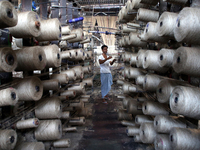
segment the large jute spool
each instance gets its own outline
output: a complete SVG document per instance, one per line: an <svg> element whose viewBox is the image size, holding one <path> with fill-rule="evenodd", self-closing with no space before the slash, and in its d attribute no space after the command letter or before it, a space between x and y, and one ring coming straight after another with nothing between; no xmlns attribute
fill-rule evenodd
<svg viewBox="0 0 200 150"><path fill-rule="evenodd" d="M67 41L70 43L79 42L85 39L84 38L83 30L79 28L80 29L75 29L71 31L71 34L76 34L76 38L74 38Z"/></svg>
<svg viewBox="0 0 200 150"><path fill-rule="evenodd" d="M134 32L132 33L137 32L137 29L132 28L130 27L126 24L122 24L121 26L121 30L123 33L127 33Z"/></svg>
<svg viewBox="0 0 200 150"><path fill-rule="evenodd" d="M124 62L129 62L132 55L133 54L129 52L125 52L122 59L123 59Z"/></svg>
<svg viewBox="0 0 200 150"><path fill-rule="evenodd" d="M66 90L60 93L61 96L65 96L69 98L74 98L76 95L76 91L70 90Z"/></svg>
<svg viewBox="0 0 200 150"><path fill-rule="evenodd" d="M128 126L126 130L126 132L128 136L132 136L136 135L140 133L140 127L138 127Z"/></svg>
<svg viewBox="0 0 200 150"><path fill-rule="evenodd" d="M62 26L61 32L62 30L62 35L70 35L71 33L70 26Z"/></svg>
<svg viewBox="0 0 200 150"><path fill-rule="evenodd" d="M199 76L200 74L200 69L199 67L200 63L199 59L200 55L200 49L192 47L193 48L185 47L181 47L177 49L173 58L173 68L175 72L189 75L194 76Z"/></svg>
<svg viewBox="0 0 200 150"><path fill-rule="evenodd" d="M143 21L146 22L157 22L159 18L159 12L157 11L147 9L141 8L139 8L138 11L137 16L137 20Z"/></svg>
<svg viewBox="0 0 200 150"><path fill-rule="evenodd" d="M18 13L18 22L16 26L9 28L9 30L12 36L14 36L16 38L21 38L38 37L41 33L41 29L39 16L36 12L30 11L25 11L27 12L22 12Z"/></svg>
<svg viewBox="0 0 200 150"><path fill-rule="evenodd" d="M160 36L166 36L174 39L174 29L176 24L176 20L178 15L177 13L170 12L166 12L166 11L162 13L157 23L156 30L157 28L157 34Z"/></svg>
<svg viewBox="0 0 200 150"><path fill-rule="evenodd" d="M194 8L186 7L182 9L177 18L176 23L174 30L175 39L179 42L184 42L192 44L199 44L200 40L200 27L197 25L200 23L200 19L199 15L200 11L199 8Z"/></svg>
<svg viewBox="0 0 200 150"><path fill-rule="evenodd" d="M83 79L84 77L84 73L82 67L83 66L76 66L72 68L75 72L77 76L77 79Z"/></svg>
<svg viewBox="0 0 200 150"><path fill-rule="evenodd" d="M179 85L185 85L188 83L181 81L177 80L173 80L163 79L159 84L156 91L157 98L160 103L169 103L170 96L174 88Z"/></svg>
<svg viewBox="0 0 200 150"><path fill-rule="evenodd" d="M84 102L82 101L78 101L80 102L72 102L68 105L71 107L73 107L77 109L82 109L84 106Z"/></svg>
<svg viewBox="0 0 200 150"><path fill-rule="evenodd" d="M59 67L61 64L61 56L59 48L57 45L53 44L54 45L44 46L40 47L43 49L46 56L47 62L46 66L47 68L54 67L52 68Z"/></svg>
<svg viewBox="0 0 200 150"><path fill-rule="evenodd" d="M200 96L200 89L195 87L188 87L182 86L178 86L176 87L175 87L171 94L170 99L170 107L172 111L173 112L177 114L181 114L185 116L197 119L200 119L200 100L199 102Z"/></svg>
<svg viewBox="0 0 200 150"><path fill-rule="evenodd" d="M144 38L142 40L150 42L166 43L168 42L169 38L158 36L157 32L156 27L157 24L153 22L148 22L143 33L144 34Z"/></svg>
<svg viewBox="0 0 200 150"><path fill-rule="evenodd" d="M135 20L134 19L136 15L137 14L133 13L129 14L130 9L129 8L128 6L130 5L126 5L124 7L123 6L121 10L122 18L127 21L131 20ZM130 4L130 1L126 1L129 3Z"/></svg>
<svg viewBox="0 0 200 150"><path fill-rule="evenodd" d="M187 124L185 119L180 117L174 116L161 115L157 115L154 119L154 127L157 132L162 133L170 133L170 132L174 127L187 128Z"/></svg>
<svg viewBox="0 0 200 150"><path fill-rule="evenodd" d="M169 139L169 135L167 134L157 134L155 138L154 143L155 150L172 150L172 147Z"/></svg>
<svg viewBox="0 0 200 150"><path fill-rule="evenodd" d="M133 118L132 114L128 114L126 110L120 109L118 112L118 120L121 120L119 121L124 120L133 120Z"/></svg>
<svg viewBox="0 0 200 150"><path fill-rule="evenodd" d="M149 50L147 50L144 55L143 67L144 69L153 70L158 72L163 73L167 72L169 68L165 67L160 67L159 62L158 64L159 60L159 51Z"/></svg>
<svg viewBox="0 0 200 150"><path fill-rule="evenodd" d="M141 75L137 76L135 80L137 86L138 85L143 85L145 79L145 75Z"/></svg>
<svg viewBox="0 0 200 150"><path fill-rule="evenodd" d="M35 133L35 138L38 140L46 141L47 140L57 140L61 138L62 136L62 124L60 120L42 120L41 119L40 124L36 129L34 135Z"/></svg>
<svg viewBox="0 0 200 150"><path fill-rule="evenodd" d="M173 59L175 52L175 50L162 48L159 52L158 58L158 62L160 67L172 67Z"/></svg>
<svg viewBox="0 0 200 150"><path fill-rule="evenodd" d="M44 146L43 142L22 142L18 144L15 148L15 150L45 150L45 144Z"/></svg>
<svg viewBox="0 0 200 150"><path fill-rule="evenodd" d="M87 51L88 56L89 54L88 59L93 59L93 55L94 57L93 52L94 51Z"/></svg>
<svg viewBox="0 0 200 150"><path fill-rule="evenodd" d="M136 60L137 54L135 53L133 53L130 58L130 62L129 60L130 64L131 65L135 66L136 64Z"/></svg>
<svg viewBox="0 0 200 150"><path fill-rule="evenodd" d="M137 123L136 125L134 121L131 121L123 120L122 119L121 124L125 126L129 126L138 127Z"/></svg>
<svg viewBox="0 0 200 150"><path fill-rule="evenodd" d="M122 9L121 9L118 14L118 19L119 23L125 23L128 22L124 19L123 18L122 13ZM123 8L123 7L122 6L122 8Z"/></svg>
<svg viewBox="0 0 200 150"><path fill-rule="evenodd" d="M141 125L143 123L148 123L146 122L153 123L153 118L151 116L143 115L136 115L135 118L135 122L136 124Z"/></svg>
<svg viewBox="0 0 200 150"><path fill-rule="evenodd" d="M53 142L53 147L58 148L69 148L71 144L71 140L69 139L61 139Z"/></svg>
<svg viewBox="0 0 200 150"><path fill-rule="evenodd" d="M83 44L90 43L91 39L89 38L85 38L84 40L80 41L80 44Z"/></svg>
<svg viewBox="0 0 200 150"><path fill-rule="evenodd" d="M122 87L124 94L129 94L130 93L129 90L129 86L132 86L132 84L128 83L124 83Z"/></svg>
<svg viewBox="0 0 200 150"><path fill-rule="evenodd" d="M143 143L153 143L157 133L156 132L154 128L154 127L153 123L142 123L140 127L140 138Z"/></svg>
<svg viewBox="0 0 200 150"><path fill-rule="evenodd" d="M62 37L61 41L65 41L66 43L66 41L77 37L77 35L75 34L69 34L71 35L66 35L62 36Z"/></svg>
<svg viewBox="0 0 200 150"><path fill-rule="evenodd" d="M160 1L158 0L141 0L140 3L143 3L151 5L155 5Z"/></svg>
<svg viewBox="0 0 200 150"><path fill-rule="evenodd" d="M147 72L146 71L142 69L136 68L134 68L130 67L129 70L129 77L128 75L129 79L136 79L138 76L143 75Z"/></svg>
<svg viewBox="0 0 200 150"><path fill-rule="evenodd" d="M131 93L139 93L137 92L141 89L136 85L132 85L128 86L128 92Z"/></svg>
<svg viewBox="0 0 200 150"><path fill-rule="evenodd" d="M67 75L63 74L52 74L51 77L51 79L57 79L61 84L65 84L68 83L69 79Z"/></svg>
<svg viewBox="0 0 200 150"><path fill-rule="evenodd" d="M163 78L162 77L155 74L148 74L144 76L146 77L145 78L143 84L143 89L147 91L155 92L156 91L158 86L160 82Z"/></svg>
<svg viewBox="0 0 200 150"><path fill-rule="evenodd" d="M85 87L80 84L81 85L73 85L73 86L68 88L68 90L72 90L76 92L76 94L85 94Z"/></svg>
<svg viewBox="0 0 200 150"><path fill-rule="evenodd" d="M200 148L200 141L199 143L200 137L200 130L198 129L191 129L187 128L189 129L183 128L173 128L170 133L169 139L173 149L180 150L199 150Z"/></svg>
<svg viewBox="0 0 200 150"><path fill-rule="evenodd" d="M145 101L142 106L142 112L146 115L154 115L152 116L161 115L169 115L169 111L167 110L169 110L167 105L156 102L150 101Z"/></svg>
<svg viewBox="0 0 200 150"><path fill-rule="evenodd" d="M41 33L37 38L36 36L36 40L41 42L42 41L53 41L60 40L62 35L61 34L61 25L59 20L57 19L59 18L52 18L54 19L42 20L41 19L41 23L40 30L41 28Z"/></svg>
<svg viewBox="0 0 200 150"><path fill-rule="evenodd" d="M63 132L70 132L77 131L77 127L66 127L68 128L63 128Z"/></svg>
<svg viewBox="0 0 200 150"><path fill-rule="evenodd" d="M137 54L136 61L136 65L138 68L142 68L143 67L144 55L147 50L140 49Z"/></svg>
<svg viewBox="0 0 200 150"><path fill-rule="evenodd" d="M17 91L19 99L20 100L28 101L32 101L32 100L36 101L40 100L43 94L43 86L41 81L38 77L34 77L34 76L29 78L25 78L21 80L20 81L20 82L15 85L14 86L14 87Z"/></svg>
<svg viewBox="0 0 200 150"><path fill-rule="evenodd" d="M60 118L62 113L62 104L59 98L53 97L51 98L42 99L41 101L38 102L38 103L35 110L35 116L40 119L53 119Z"/></svg>
<svg viewBox="0 0 200 150"><path fill-rule="evenodd" d="M141 25L138 23L129 23L131 22L127 23L127 25L132 26L130 27L141 28Z"/></svg>
<svg viewBox="0 0 200 150"><path fill-rule="evenodd" d="M138 102L137 101L133 99L134 100L129 100L127 106L127 113L137 115L143 114L142 109L142 103Z"/></svg>
<svg viewBox="0 0 200 150"><path fill-rule="evenodd" d="M15 70L20 71L29 71L38 70L42 70L46 67L47 59L46 61L46 56L42 48L43 47L38 46L34 46L32 47L28 47L18 50L16 50L14 51L17 57L18 64Z"/></svg>
<svg viewBox="0 0 200 150"><path fill-rule="evenodd" d="M17 140L17 134L14 130L10 129L6 129L4 130L0 130L0 146L2 150L9 150L14 148L16 144Z"/></svg>
<svg viewBox="0 0 200 150"><path fill-rule="evenodd" d="M63 113L62 111L61 118L62 119L69 119L70 117L70 111L64 111Z"/></svg>
<svg viewBox="0 0 200 150"><path fill-rule="evenodd" d="M71 56L71 51L67 50L66 51L62 51L61 54L61 58L64 59L69 59L73 56Z"/></svg>
<svg viewBox="0 0 200 150"><path fill-rule="evenodd" d="M34 128L38 127L39 123L39 119L37 118L30 118L32 119L21 120L16 123L16 128L19 129L25 129Z"/></svg>
<svg viewBox="0 0 200 150"><path fill-rule="evenodd" d="M11 3L8 1L1 1L0 4L0 28L12 27L16 25L17 25L18 19L18 17L17 12L12 4L13 3Z"/></svg>
<svg viewBox="0 0 200 150"><path fill-rule="evenodd" d="M77 78L77 76L75 70L71 69L67 69L69 70L65 70L60 73L63 74L67 75L69 80L76 80Z"/></svg>
<svg viewBox="0 0 200 150"><path fill-rule="evenodd" d="M17 60L16 54L15 53L11 48L7 47L3 48L0 48L0 60L1 58L0 65L0 71L10 72L14 71L17 66L18 61Z"/></svg>
<svg viewBox="0 0 200 150"><path fill-rule="evenodd" d="M43 86L43 90L45 91L52 90L56 91L60 88L60 84L58 80L56 79L52 79L48 80L43 80L42 82Z"/></svg>
<svg viewBox="0 0 200 150"><path fill-rule="evenodd" d="M128 12L130 12L130 11L132 12L131 9L132 9L132 0L127 0L127 2L126 2L124 7L125 9L123 10L122 8L121 11L124 19L130 19L125 17L124 17L124 15L128 15ZM134 16L133 16L133 19L134 19ZM133 15L134 15L134 14Z"/></svg>
<svg viewBox="0 0 200 150"><path fill-rule="evenodd" d="M185 0L164 0L162 1L167 2L177 4L182 4L183 5L187 3L189 1Z"/></svg>
<svg viewBox="0 0 200 150"><path fill-rule="evenodd" d="M7 106L11 105L13 106L18 102L19 96L18 98L18 93L16 89L9 87L11 88L5 88L7 89L0 90L1 99L0 100L0 106Z"/></svg>
<svg viewBox="0 0 200 150"><path fill-rule="evenodd" d="M91 65L87 66L83 66L82 68L84 73L91 73L92 69Z"/></svg>
<svg viewBox="0 0 200 150"><path fill-rule="evenodd" d="M70 50L71 56L71 58L69 59L76 60L85 60L85 53L83 49L72 49L74 50Z"/></svg>
<svg viewBox="0 0 200 150"><path fill-rule="evenodd" d="M147 46L147 42L141 41L141 40L138 35L140 34L132 32L129 34L129 45L137 47L146 47Z"/></svg>
<svg viewBox="0 0 200 150"><path fill-rule="evenodd" d="M92 87L93 85L93 77L89 78L83 79L83 81L81 82L86 83L87 88L88 87Z"/></svg>
<svg viewBox="0 0 200 150"><path fill-rule="evenodd" d="M126 109L127 109L128 104L128 100L129 101L134 99L131 97L125 97L122 102L123 108Z"/></svg>
<svg viewBox="0 0 200 150"><path fill-rule="evenodd" d="M84 125L85 123L85 117L74 117L76 118L72 118L69 120L69 124L72 125Z"/></svg>

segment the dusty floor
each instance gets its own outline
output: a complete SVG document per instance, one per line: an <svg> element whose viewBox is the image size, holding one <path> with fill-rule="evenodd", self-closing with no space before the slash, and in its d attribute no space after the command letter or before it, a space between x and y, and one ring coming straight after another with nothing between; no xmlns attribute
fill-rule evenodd
<svg viewBox="0 0 200 150"><path fill-rule="evenodd" d="M116 86L114 86L111 91L110 93L111 101L109 101L107 105L103 103L102 104L101 97L100 88L96 88L94 89L90 92L91 96L90 100L89 98L89 103L86 103L85 107L93 109L92 110L92 115L86 119L86 122L84 126L78 126L77 128L77 132L69 132L65 133L65 138L70 138L71 142L71 147L69 148L57 148L57 150L152 150L154 149L153 145L148 145L140 143L135 143L132 137L128 137L126 133L126 126L121 125L121 122L117 120L118 116L117 110L121 107L122 107L122 99L118 99L114 94L119 94L119 90L118 92Z"/></svg>

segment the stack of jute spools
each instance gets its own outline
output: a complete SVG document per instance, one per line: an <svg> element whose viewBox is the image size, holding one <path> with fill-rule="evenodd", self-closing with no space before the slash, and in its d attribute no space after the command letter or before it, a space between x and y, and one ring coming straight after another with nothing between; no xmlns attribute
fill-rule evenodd
<svg viewBox="0 0 200 150"><path fill-rule="evenodd" d="M125 51L121 57L126 66L122 73L123 80L118 80L117 83L121 86L124 93L123 100L123 109L120 109L118 113L123 125L127 126L127 135L134 137L135 142L154 144L155 150L169 150L173 149L182 150L200 149L200 130L198 129L199 111L200 106L199 99L200 95L199 80L199 64L200 48L199 35L200 29L198 25L200 21L199 17L200 9L192 6L199 6L198 2L192 2L190 3L186 0L164 0L160 2L152 0L133 0L127 2L125 6L120 10L118 20L121 25L121 32L123 36L119 42L119 47L123 47ZM163 11L168 3L172 7L167 9L169 11ZM182 9L175 9L175 7L181 7ZM155 9L156 4L160 9Z"/></svg>
<svg viewBox="0 0 200 150"><path fill-rule="evenodd" d="M84 66L84 59L93 62L93 55L92 51L85 51L84 48L68 49L67 45L61 46L56 42L51 42L57 44L50 44L50 41L64 41L68 43L80 42L82 44L91 41L85 38L81 28L71 30L69 26L62 26L58 18L42 19L35 11L29 11L17 12L14 6L8 1L0 1L0 29L7 28L14 40L15 47L0 47L0 54L1 58L0 67L0 72L11 73L12 80L5 84L1 81L0 93L1 97L0 101L1 111L1 118L0 145L0 149L5 150L15 149L18 150L45 150L46 144L51 143L49 148L69 148L72 142L70 138L63 138L64 132L77 131L77 126L81 126L85 124L86 118L91 115L91 111L89 107L85 107L89 101L90 95L86 94L87 87L91 88L93 86L92 63L87 63ZM22 41L25 39L32 39L36 43L29 46L24 46L22 42L19 45L18 41ZM21 74L20 78L14 77L17 73Z"/></svg>

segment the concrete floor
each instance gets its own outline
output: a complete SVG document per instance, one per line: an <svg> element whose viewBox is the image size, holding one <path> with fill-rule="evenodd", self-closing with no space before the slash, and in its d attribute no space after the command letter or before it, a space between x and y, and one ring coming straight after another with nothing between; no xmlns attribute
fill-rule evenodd
<svg viewBox="0 0 200 150"><path fill-rule="evenodd" d="M121 123L118 119L118 115L117 110L122 107L122 99L117 99L117 97L112 93L116 93L119 94L119 91L116 91L117 88L113 88L111 91L110 96L112 100L108 102L107 106L104 102L103 104L101 100L100 88L96 88L90 93L92 97L88 100L91 101L84 106L92 109L92 115L86 119L86 121L85 125L77 127L77 132L68 132L62 137L65 138L70 138L71 142L71 147L69 148L57 148L57 150L153 150L155 146L141 143L135 143L133 139L133 137L128 137L126 133L126 126L121 125ZM114 87L116 87L115 84Z"/></svg>

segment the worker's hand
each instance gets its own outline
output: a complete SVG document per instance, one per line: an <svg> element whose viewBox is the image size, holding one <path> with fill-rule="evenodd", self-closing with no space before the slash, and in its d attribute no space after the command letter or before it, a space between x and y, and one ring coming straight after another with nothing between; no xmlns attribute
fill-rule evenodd
<svg viewBox="0 0 200 150"><path fill-rule="evenodd" d="M113 56L109 56L108 58L107 56L107 60L111 59L112 57Z"/></svg>

